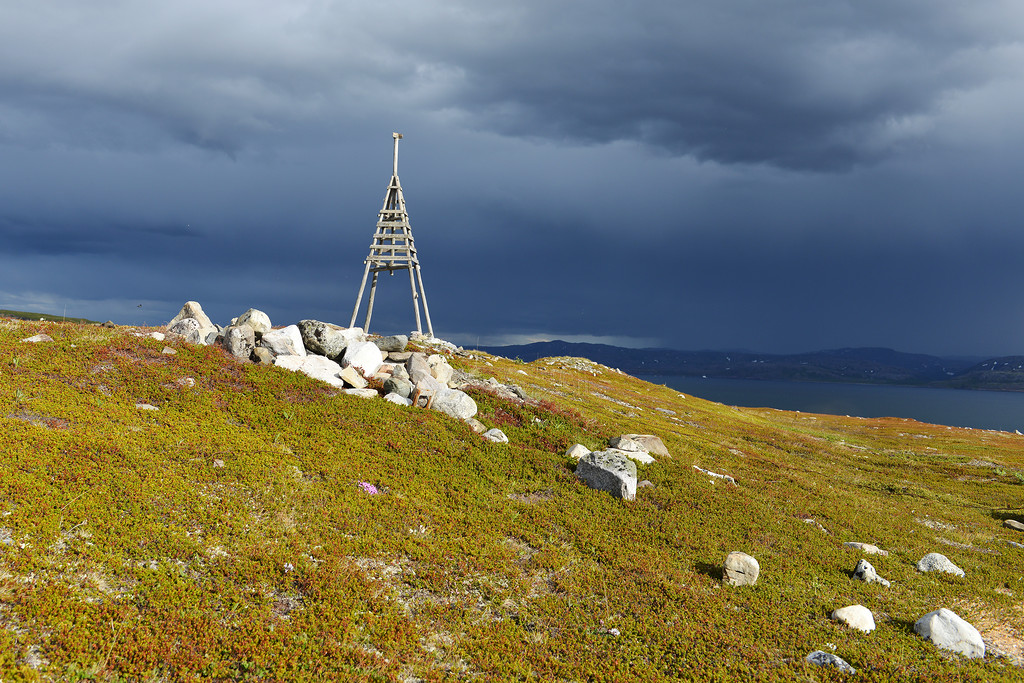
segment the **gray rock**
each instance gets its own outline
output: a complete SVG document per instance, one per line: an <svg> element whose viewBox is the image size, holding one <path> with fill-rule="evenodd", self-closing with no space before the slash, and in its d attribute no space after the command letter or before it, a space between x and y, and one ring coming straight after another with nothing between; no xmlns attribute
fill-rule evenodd
<svg viewBox="0 0 1024 683"><path fill-rule="evenodd" d="M412 403L410 399L402 396L396 393L388 393L384 396L384 400L400 405L407 406L411 406Z"/></svg>
<svg viewBox="0 0 1024 683"><path fill-rule="evenodd" d="M467 394L459 390L445 387L435 393L431 408L436 411L441 412L460 420L464 420L475 416L477 412L477 406L474 400Z"/></svg>
<svg viewBox="0 0 1024 683"><path fill-rule="evenodd" d="M1004 522L1004 526L1010 528L1021 531L1024 531L1024 523L1017 520L1011 519L1005 519Z"/></svg>
<svg viewBox="0 0 1024 683"><path fill-rule="evenodd" d="M413 352L407 351L396 352L391 350L387 355L389 361L398 363L405 364L413 354Z"/></svg>
<svg viewBox="0 0 1024 683"><path fill-rule="evenodd" d="M381 337L370 340L384 353L400 353L404 351L409 341L407 336L403 335L394 335L392 336Z"/></svg>
<svg viewBox="0 0 1024 683"><path fill-rule="evenodd" d="M159 411L158 407L148 403L136 403L135 406L136 409L147 411Z"/></svg>
<svg viewBox="0 0 1024 683"><path fill-rule="evenodd" d="M273 328L269 316L265 313L257 309L251 308L236 319L235 325L247 324L252 328L258 340Z"/></svg>
<svg viewBox="0 0 1024 683"><path fill-rule="evenodd" d="M306 350L310 353L324 356L334 360L339 359L349 344L355 341L365 341L365 336L361 328L343 328L332 324L314 320L303 320L297 324Z"/></svg>
<svg viewBox="0 0 1024 683"><path fill-rule="evenodd" d="M478 420L474 418L468 418L463 421L476 433L479 434L483 434L486 430L486 426Z"/></svg>
<svg viewBox="0 0 1024 683"><path fill-rule="evenodd" d="M870 554L877 554L883 556L888 556L888 552L877 547L877 546L870 544L858 542L844 542L844 547L862 551L862 552Z"/></svg>
<svg viewBox="0 0 1024 683"><path fill-rule="evenodd" d="M482 435L484 439L496 443L507 444L509 441L508 437L498 428L492 428Z"/></svg>
<svg viewBox="0 0 1024 683"><path fill-rule="evenodd" d="M407 399L411 396L413 389L413 384L406 379L395 377L393 374L392 377L386 380L383 385L385 393L393 393Z"/></svg>
<svg viewBox="0 0 1024 683"><path fill-rule="evenodd" d="M831 667L845 673L856 673L856 670L848 663L837 655L818 650L811 653L806 657L806 661L812 664L822 667Z"/></svg>
<svg viewBox="0 0 1024 683"><path fill-rule="evenodd" d="M914 625L914 631L940 648L962 654L969 658L984 657L985 651L985 645L980 634L977 629L950 610L943 608L927 614L918 620Z"/></svg>
<svg viewBox="0 0 1024 683"><path fill-rule="evenodd" d="M187 318L191 318L197 320L199 331L199 338L204 343L210 331L218 329L205 313L199 303L194 301L187 301L177 315L168 322L167 327L170 328L176 323Z"/></svg>
<svg viewBox="0 0 1024 683"><path fill-rule="evenodd" d="M890 586L890 582L880 577L873 566L865 559L861 559L856 566L853 573L853 578L868 583L878 583L886 587Z"/></svg>
<svg viewBox="0 0 1024 683"><path fill-rule="evenodd" d="M872 632L876 627L871 611L862 605L856 604L835 610L830 617L834 620L846 624L848 627L865 632Z"/></svg>
<svg viewBox="0 0 1024 683"><path fill-rule="evenodd" d="M591 451L581 444L575 444L566 451L566 456L578 460L584 457L591 452Z"/></svg>
<svg viewBox="0 0 1024 683"><path fill-rule="evenodd" d="M651 464L655 462L655 460L650 454L645 451L627 451L613 448L608 450L617 450L625 456L642 464Z"/></svg>
<svg viewBox="0 0 1024 683"><path fill-rule="evenodd" d="M177 355L177 350L169 346L164 346L161 351L162 354L167 355Z"/></svg>
<svg viewBox="0 0 1024 683"><path fill-rule="evenodd" d="M627 500L634 500L636 492L637 474L635 463L617 451L610 450L589 453L579 461L575 473L578 479L591 488L609 493L613 496Z"/></svg>
<svg viewBox="0 0 1024 683"><path fill-rule="evenodd" d="M739 551L733 551L727 555L723 568L723 581L728 584L734 586L754 585L759 577L759 562L754 557Z"/></svg>
<svg viewBox="0 0 1024 683"><path fill-rule="evenodd" d="M281 329L268 331L263 334L259 345L272 351L276 355L293 355L306 356L306 351L298 325L290 325Z"/></svg>
<svg viewBox="0 0 1024 683"><path fill-rule="evenodd" d="M0 545L13 545L14 541L11 533L8 529L0 527Z"/></svg>
<svg viewBox="0 0 1024 683"><path fill-rule="evenodd" d="M406 368L409 374L410 380L414 385L425 377L429 377L433 378L425 355L417 352L412 355L406 363Z"/></svg>
<svg viewBox="0 0 1024 683"><path fill-rule="evenodd" d="M175 321L167 326L167 333L179 336L184 341L191 344L195 344L206 343L205 337L200 337L200 322L193 318L185 318L180 320Z"/></svg>
<svg viewBox="0 0 1024 683"><path fill-rule="evenodd" d="M390 375L394 378L409 381L410 377L408 371L403 363L401 364L395 364Z"/></svg>
<svg viewBox="0 0 1024 683"><path fill-rule="evenodd" d="M229 327L225 332L223 337L222 344L227 351L237 358L242 359L249 359L255 346L255 333L252 327L243 324Z"/></svg>
<svg viewBox="0 0 1024 683"><path fill-rule="evenodd" d="M272 365L274 361L275 355L271 350L263 347L255 347L251 353L250 358L253 362L263 365Z"/></svg>
<svg viewBox="0 0 1024 683"><path fill-rule="evenodd" d="M371 342L360 342L356 341L348 344L344 352L341 362L342 367L354 367L365 376L373 376L383 363L383 356L379 348Z"/></svg>
<svg viewBox="0 0 1024 683"><path fill-rule="evenodd" d="M936 571L943 572L959 576L964 576L964 571L942 554L933 552L926 555L917 563L917 570L923 572L931 572Z"/></svg>

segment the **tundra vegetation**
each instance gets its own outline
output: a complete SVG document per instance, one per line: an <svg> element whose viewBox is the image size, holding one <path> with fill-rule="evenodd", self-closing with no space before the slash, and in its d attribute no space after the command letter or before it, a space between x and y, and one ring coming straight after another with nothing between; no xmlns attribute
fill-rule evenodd
<svg viewBox="0 0 1024 683"><path fill-rule="evenodd" d="M859 419L723 406L648 383L582 359L553 358L525 364L475 352L449 359L464 373L518 385L537 401L527 404L476 391L480 422L505 431L511 442L495 445L444 414L353 397L299 373L236 361L220 349L135 336L147 330L40 321L0 321L0 679L77 681L310 680L540 680L589 681L729 680L1020 681L1024 616L1023 534L1002 524L1022 504L1024 436L953 428L899 419ZM579 483L565 449L578 442L596 451L623 432L660 435L672 456L638 468L644 485L633 502L617 499ZM978 628L989 646L984 658L968 659L939 649L913 632L914 621L938 608L949 608ZM734 587L722 583L723 559L737 549L758 559L761 574L754 586ZM890 554L870 556L889 588L851 576L863 553L843 545L849 541L875 544ZM834 610L856 603L870 609L878 628L866 634L829 619ZM966 572L964 577L918 571L915 564L929 552L942 552ZM835 653L855 667L855 675L815 666L804 659L817 649ZM53 342L20 342L42 332ZM692 466L733 477L735 485Z"/></svg>

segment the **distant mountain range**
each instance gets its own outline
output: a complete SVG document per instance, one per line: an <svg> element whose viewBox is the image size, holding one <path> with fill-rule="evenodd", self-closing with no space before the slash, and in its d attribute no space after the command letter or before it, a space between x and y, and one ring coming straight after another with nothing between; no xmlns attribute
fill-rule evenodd
<svg viewBox="0 0 1024 683"><path fill-rule="evenodd" d="M744 352L684 351L669 349L637 349L598 344L565 342L558 340L524 345L480 347L482 351L525 361L554 356L573 356L584 357L634 375L671 375L722 378L888 384L993 390L1024 391L1024 356L1001 357L981 361L905 353L885 348L848 348L787 355Z"/></svg>

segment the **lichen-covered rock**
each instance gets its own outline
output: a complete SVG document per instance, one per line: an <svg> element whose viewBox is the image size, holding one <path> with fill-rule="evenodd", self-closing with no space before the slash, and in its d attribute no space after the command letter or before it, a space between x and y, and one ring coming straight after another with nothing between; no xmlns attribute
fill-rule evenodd
<svg viewBox="0 0 1024 683"><path fill-rule="evenodd" d="M806 661L812 664L822 667L831 667L845 673L856 673L856 671L851 665L841 658L834 654L819 650L811 653L806 657Z"/></svg>
<svg viewBox="0 0 1024 683"><path fill-rule="evenodd" d="M869 609L861 605L857 604L841 608L834 611L830 617L834 620L846 624L848 627L865 632L872 632L876 627L873 615Z"/></svg>
<svg viewBox="0 0 1024 683"><path fill-rule="evenodd" d="M873 565L865 559L861 559L856 566L853 573L853 578L868 583L878 583L886 587L890 586L890 582L878 575Z"/></svg>
<svg viewBox="0 0 1024 683"><path fill-rule="evenodd" d="M758 561L748 554L738 551L733 551L728 554L725 560L723 568L723 581L728 584L734 586L754 585L758 579L760 569Z"/></svg>
<svg viewBox="0 0 1024 683"><path fill-rule="evenodd" d="M237 325L247 324L252 328L258 339L271 330L272 326L269 316L264 312L254 308L250 308L240 316L236 320L234 324Z"/></svg>
<svg viewBox="0 0 1024 683"><path fill-rule="evenodd" d="M411 406L412 402L411 399L402 396L396 393L388 393L384 396L384 400L400 405L407 406Z"/></svg>
<svg viewBox="0 0 1024 683"><path fill-rule="evenodd" d="M888 552L877 547L877 546L870 544L858 542L845 542L843 546L869 554L877 554L883 556L888 556Z"/></svg>
<svg viewBox="0 0 1024 683"><path fill-rule="evenodd" d="M427 363L430 369L431 375L442 384L447 386L453 377L454 369L448 363L446 358L439 354L433 354L427 357Z"/></svg>
<svg viewBox="0 0 1024 683"><path fill-rule="evenodd" d="M255 333L252 327L246 324L234 325L226 329L221 343L225 349L235 357L241 359L249 359L255 346Z"/></svg>
<svg viewBox="0 0 1024 683"><path fill-rule="evenodd" d="M933 572L935 571L947 573L961 577L965 575L963 570L942 554L933 552L926 555L917 563L917 570L923 572Z"/></svg>
<svg viewBox="0 0 1024 683"><path fill-rule="evenodd" d="M174 321L167 326L167 333L179 336L184 341L191 344L198 344L205 343L205 339L200 336L200 322L193 318L186 318Z"/></svg>
<svg viewBox="0 0 1024 683"><path fill-rule="evenodd" d="M413 385L408 380L393 375L383 383L383 388L386 393L393 393L405 398L409 398L413 390Z"/></svg>
<svg viewBox="0 0 1024 683"><path fill-rule="evenodd" d="M605 450L590 453L580 460L576 469L576 476L589 487L606 492L616 497L626 500L634 500L636 492L637 476L636 465L620 452L613 450Z"/></svg>
<svg viewBox="0 0 1024 683"><path fill-rule="evenodd" d="M977 629L950 610L943 608L927 614L918 620L914 625L914 631L940 648L959 653L971 658L984 657L985 651L985 645L980 634Z"/></svg>
<svg viewBox="0 0 1024 683"><path fill-rule="evenodd" d="M414 385L418 383L425 377L433 378L425 355L417 352L412 354L406 362L406 368L408 372L410 380Z"/></svg>
<svg viewBox="0 0 1024 683"><path fill-rule="evenodd" d="M395 353L400 353L404 351L409 341L407 336L403 335L393 335L383 337L375 338L371 341L385 354Z"/></svg>
<svg viewBox="0 0 1024 683"><path fill-rule="evenodd" d="M332 324L314 320L303 320L297 324L306 350L310 353L324 356L334 360L339 359L349 344L358 341L365 341L365 335L361 328L343 328Z"/></svg>

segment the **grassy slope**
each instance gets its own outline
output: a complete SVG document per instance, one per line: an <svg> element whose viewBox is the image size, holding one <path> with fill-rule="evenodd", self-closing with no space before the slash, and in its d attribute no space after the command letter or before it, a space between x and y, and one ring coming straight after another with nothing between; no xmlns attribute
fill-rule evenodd
<svg viewBox="0 0 1024 683"><path fill-rule="evenodd" d="M679 394L577 359L548 359L525 365L483 355L451 362L469 372L519 384L549 407L522 407L477 393L483 423L504 429L511 445L487 444L465 426L440 414L345 396L296 373L236 363L216 348L176 345L177 355L161 354L164 343L115 330L69 324L0 320L0 679L195 680L301 679L394 680L464 677L482 680L827 680L839 677L803 663L810 650L831 648L858 669L857 680L1020 680L1021 671L995 655L975 662L942 654L912 633L912 623L927 611L948 606L1000 642L1016 644L1024 628L1019 548L1020 534L1002 527L1003 508L1021 506L1021 436L932 426L905 420L867 420L726 407ZM595 449L622 431L660 434L675 457L639 469L654 485L626 504L578 484L563 450L576 441ZM753 588L722 587L719 566L731 549L757 556L763 576ZM892 588L855 583L849 575L861 555L841 545L852 540L875 543L892 554L868 557ZM871 608L879 627L868 636L830 622L831 610L857 602ZM943 552L968 573L965 578L918 574L914 563L931 551ZM692 464L736 477L738 487L708 480ZM56 342L33 345L18 341L42 330ZM383 494L369 495L357 484L374 483ZM160 406L159 412L138 410L138 401Z"/></svg>

